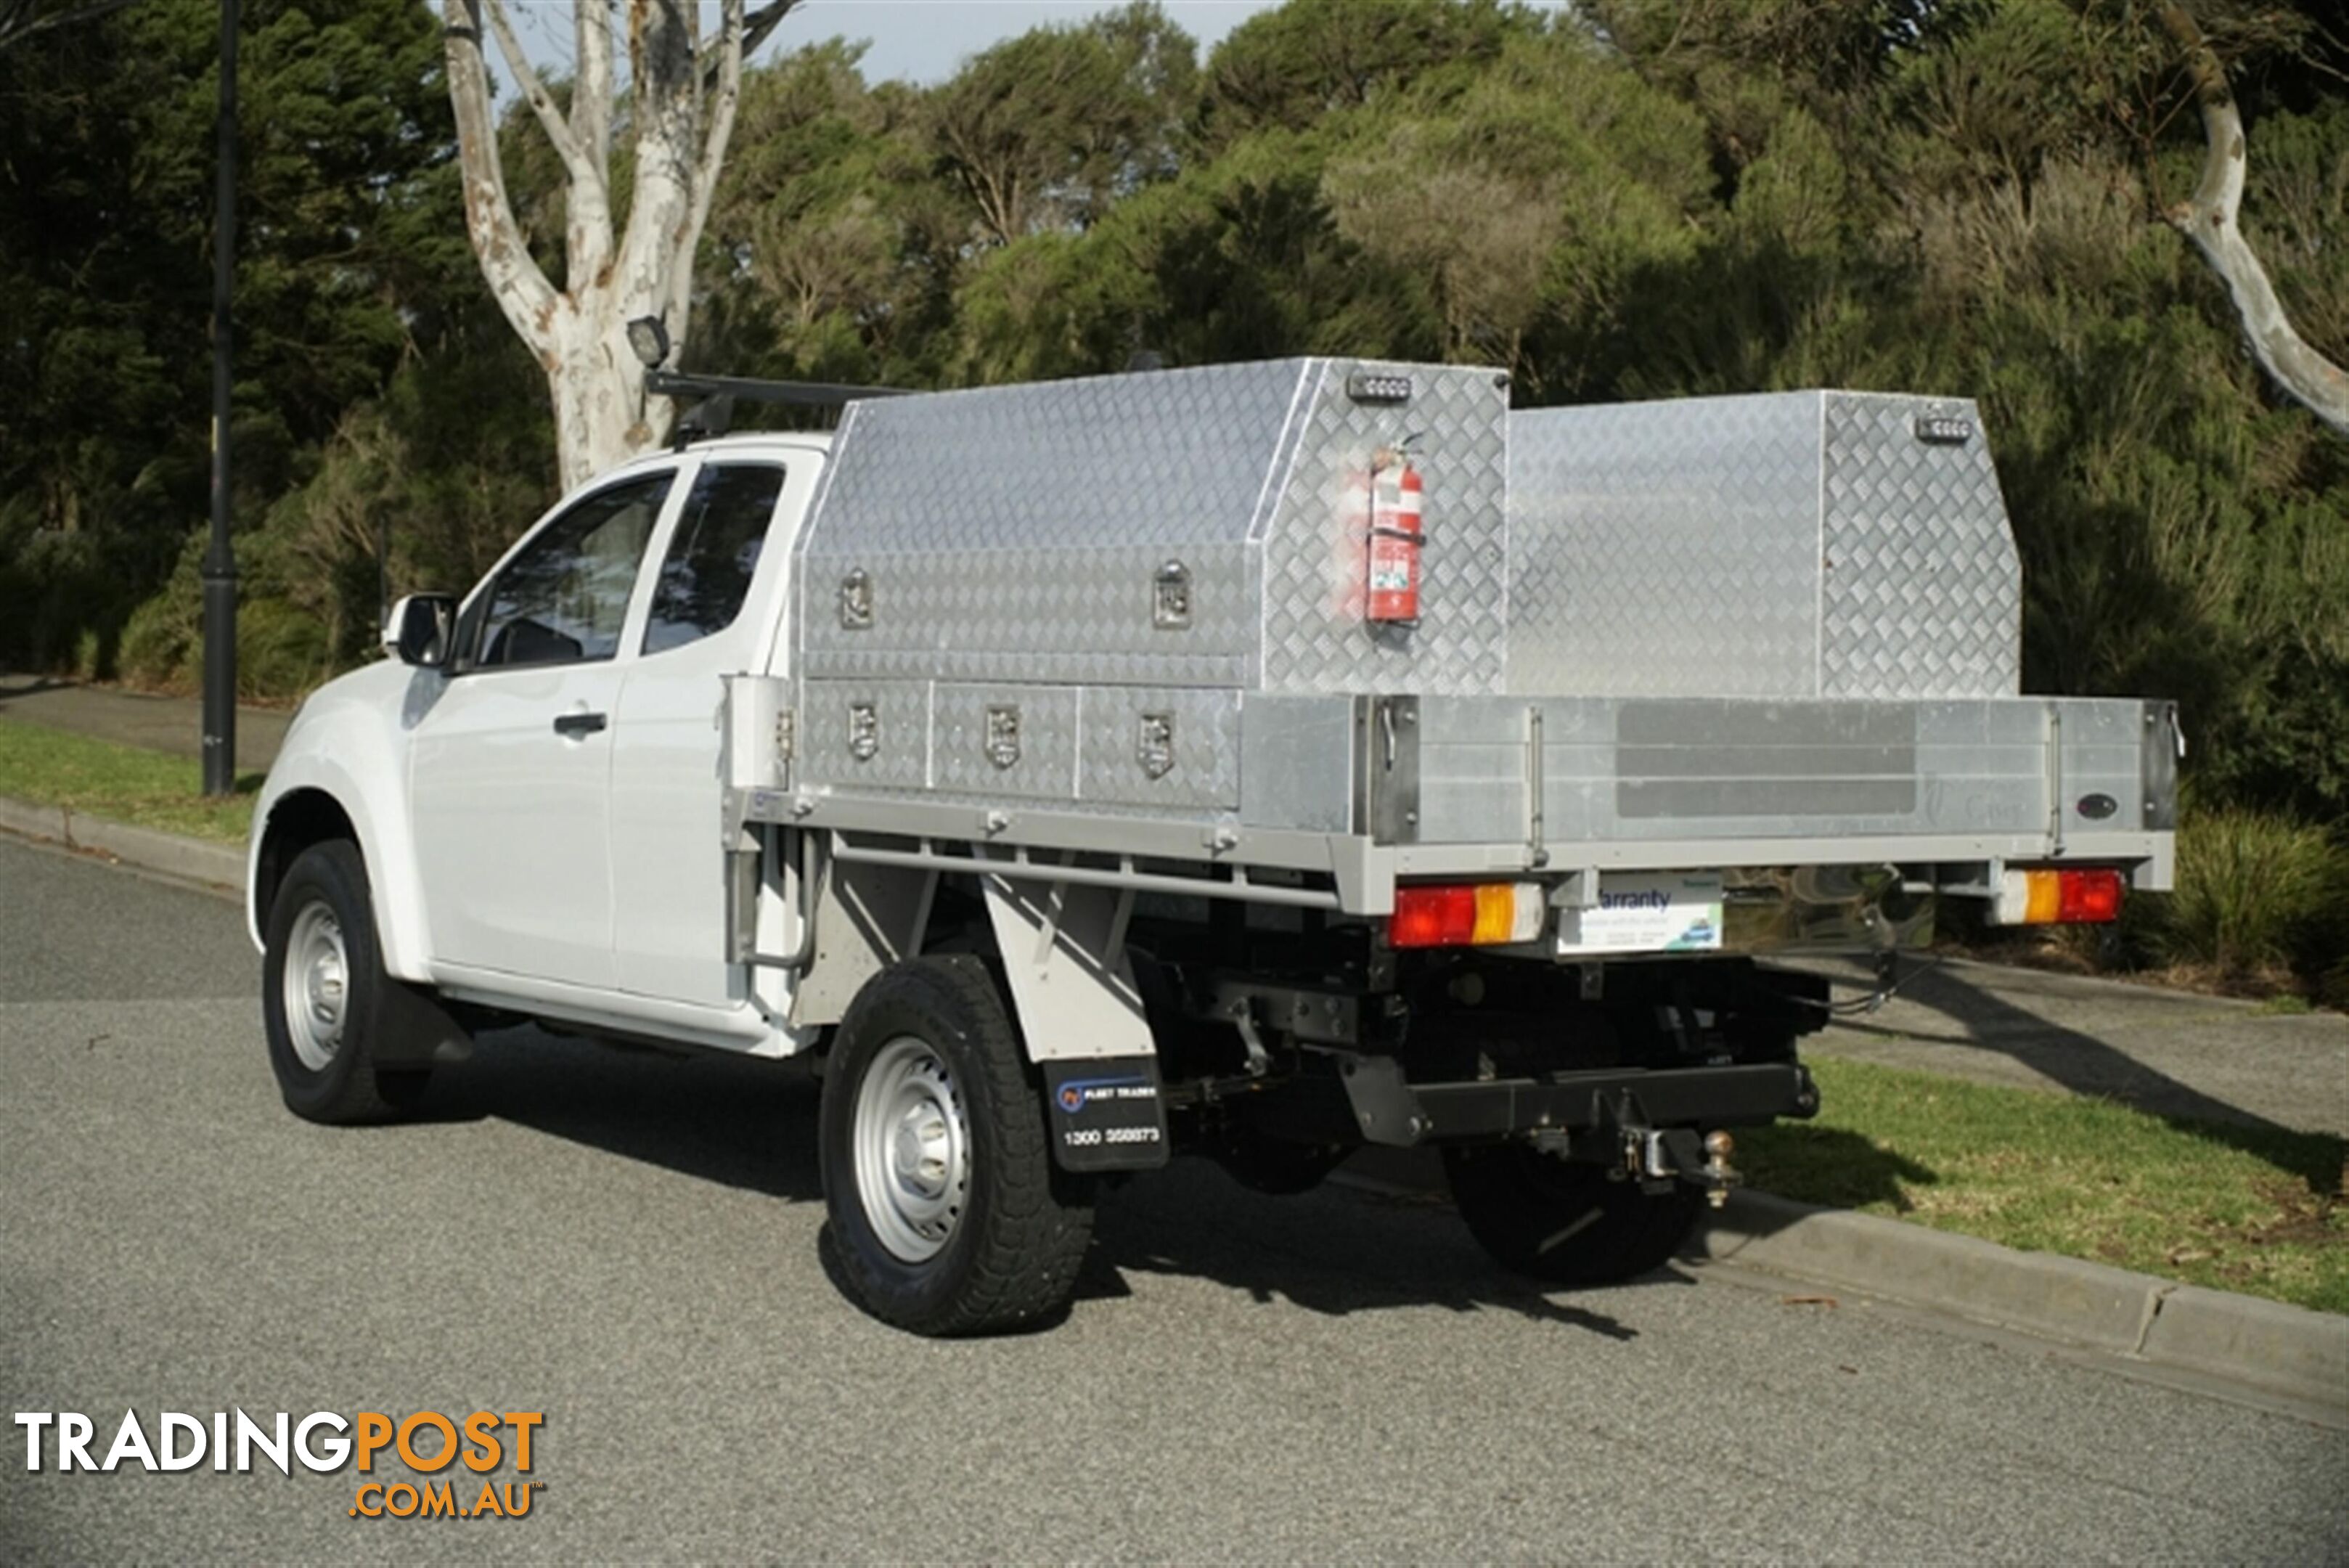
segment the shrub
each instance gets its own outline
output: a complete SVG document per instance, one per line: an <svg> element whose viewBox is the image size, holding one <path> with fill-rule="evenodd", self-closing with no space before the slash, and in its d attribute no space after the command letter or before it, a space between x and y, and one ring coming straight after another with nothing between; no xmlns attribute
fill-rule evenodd
<svg viewBox="0 0 2349 1568"><path fill-rule="evenodd" d="M2230 981L2295 978L2302 989L2323 990L2328 976L2349 976L2349 848L2323 828L2285 817L2243 810L2189 810L2178 824L2176 891L2132 901L2128 908L2128 944L2158 962L2208 969Z"/></svg>
<svg viewBox="0 0 2349 1568"><path fill-rule="evenodd" d="M280 699L302 694L335 674L326 626L300 607L280 597L255 597L240 604L237 623L237 683L240 699ZM200 666L201 651L193 656Z"/></svg>
<svg viewBox="0 0 2349 1568"><path fill-rule="evenodd" d="M131 684L154 691L190 691L200 677L201 648L201 585L191 566L183 561L181 567L156 594L136 607L124 628L119 654L119 672Z"/></svg>

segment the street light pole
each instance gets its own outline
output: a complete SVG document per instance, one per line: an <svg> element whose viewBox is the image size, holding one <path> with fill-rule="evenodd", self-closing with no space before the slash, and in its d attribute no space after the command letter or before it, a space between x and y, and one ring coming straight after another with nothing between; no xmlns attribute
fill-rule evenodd
<svg viewBox="0 0 2349 1568"><path fill-rule="evenodd" d="M235 775L235 635L237 576L231 535L232 297L234 244L238 0L221 0L213 314L213 394L210 543L202 565L203 633L202 750L203 792L212 796L233 793Z"/></svg>

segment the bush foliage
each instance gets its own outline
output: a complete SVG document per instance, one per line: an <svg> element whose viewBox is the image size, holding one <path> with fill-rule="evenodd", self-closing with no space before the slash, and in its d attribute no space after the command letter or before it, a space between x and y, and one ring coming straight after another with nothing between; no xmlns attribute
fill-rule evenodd
<svg viewBox="0 0 2349 1568"><path fill-rule="evenodd" d="M1116 370L1144 348L1178 365L1320 351L1502 363L1526 401L1585 401L1833 385L1971 395L1982 405L2026 566L2024 664L2031 691L2178 697L2210 855L2247 844L2244 811L2336 826L2349 817L2349 444L2277 393L2251 360L2224 291L2160 214L2192 186L2203 150L2180 62L2147 7L2106 0L1619 0L1543 8L1489 0L1293 0L1248 18L1206 56L1147 1L1002 42L932 88L866 80L854 42L817 42L752 68L706 244L688 364L750 373L936 387ZM365 655L381 593L466 585L541 508L554 482L543 382L489 304L463 237L434 13L418 0L248 0L236 443L247 690L285 694ZM152 0L0 53L0 147L40 149L0 184L0 663L187 681L205 494L211 0ZM2319 7L2198 0L2194 9L2225 57L2250 130L2244 223L2303 335L2337 361L2349 358L2349 67ZM508 124L510 183L538 249L561 234L558 168L523 111ZM2158 939L2235 956L2261 945L2213 909Z"/></svg>

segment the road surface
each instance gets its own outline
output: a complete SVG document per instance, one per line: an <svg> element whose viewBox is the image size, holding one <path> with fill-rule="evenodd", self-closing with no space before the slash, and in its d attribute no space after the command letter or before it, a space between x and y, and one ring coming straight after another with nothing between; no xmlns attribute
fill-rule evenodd
<svg viewBox="0 0 2349 1568"><path fill-rule="evenodd" d="M1112 1195L1074 1311L1051 1331L986 1343L927 1344L880 1327L841 1300L820 1262L813 1083L797 1068L633 1054L515 1031L435 1081L421 1123L365 1131L311 1127L279 1107L259 1039L255 961L232 906L57 854L0 841L0 1374L11 1411L84 1411L106 1446L129 1407L152 1433L162 1412L542 1411L527 1519L353 1519L358 1474L25 1471L22 1431L0 1432L0 1560L240 1558L1417 1559L2341 1563L2349 1552L2349 1433L2126 1376L2105 1365L1867 1305L1680 1268L1618 1290L1540 1294L1490 1267L1444 1207L1329 1189L1302 1199L1260 1199L1186 1161Z"/></svg>

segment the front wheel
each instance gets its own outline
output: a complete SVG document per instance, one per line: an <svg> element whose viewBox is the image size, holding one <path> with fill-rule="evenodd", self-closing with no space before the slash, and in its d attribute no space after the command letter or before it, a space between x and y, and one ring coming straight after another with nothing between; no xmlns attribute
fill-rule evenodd
<svg viewBox="0 0 2349 1568"><path fill-rule="evenodd" d="M1702 1209L1703 1193L1684 1182L1661 1194L1650 1194L1635 1180L1615 1180L1599 1166L1562 1161L1524 1143L1446 1148L1445 1164L1454 1200L1472 1233L1491 1256L1511 1270L1550 1283L1587 1286L1630 1280L1663 1265L1687 1235Z"/></svg>
<svg viewBox="0 0 2349 1568"><path fill-rule="evenodd" d="M381 968L365 865L355 845L335 839L313 846L295 858L271 905L264 966L264 1019L272 1066L286 1106L306 1120L333 1125L382 1120L412 1105L421 1093L429 1069L378 1067L385 989L393 983Z"/></svg>
<svg viewBox="0 0 2349 1568"><path fill-rule="evenodd" d="M882 972L862 989L835 1034L826 1071L821 1113L822 1167L830 1227L844 1283L860 1304L885 1322L926 1336L969 1335L1005 1331L1048 1316L1065 1305L1092 1232L1091 1182L1053 1168L1042 1102L991 975L980 959L955 954L907 961Z"/></svg>

